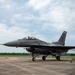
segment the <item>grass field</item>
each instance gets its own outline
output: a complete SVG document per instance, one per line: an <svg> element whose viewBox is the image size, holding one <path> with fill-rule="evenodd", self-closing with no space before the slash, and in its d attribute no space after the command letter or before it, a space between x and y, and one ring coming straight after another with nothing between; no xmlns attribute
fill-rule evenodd
<svg viewBox="0 0 75 75"><path fill-rule="evenodd" d="M63 58L74 58L75 60L75 56L60 56Z"/></svg>
<svg viewBox="0 0 75 75"><path fill-rule="evenodd" d="M9 57L16 56L24 56L31 57L32 55L28 53L0 53L0 56L11 56ZM72 56L72 54L70 55L62 55L61 58L75 58L75 57L74 53ZM51 54L50 56L49 54L48 58L52 58ZM38 56L41 57L42 57L42 55Z"/></svg>
<svg viewBox="0 0 75 75"><path fill-rule="evenodd" d="M27 53L0 53L0 56L31 56L31 54Z"/></svg>

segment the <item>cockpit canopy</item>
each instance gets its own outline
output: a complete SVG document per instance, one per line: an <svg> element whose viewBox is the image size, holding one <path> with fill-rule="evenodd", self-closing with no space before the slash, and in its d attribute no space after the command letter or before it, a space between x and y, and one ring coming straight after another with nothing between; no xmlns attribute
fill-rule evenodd
<svg viewBox="0 0 75 75"><path fill-rule="evenodd" d="M24 37L23 40L36 40L38 38L27 36L29 37Z"/></svg>

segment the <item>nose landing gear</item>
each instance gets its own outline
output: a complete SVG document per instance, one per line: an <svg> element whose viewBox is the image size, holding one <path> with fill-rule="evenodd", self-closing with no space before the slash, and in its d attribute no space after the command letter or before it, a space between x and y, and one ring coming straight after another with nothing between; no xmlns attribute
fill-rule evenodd
<svg viewBox="0 0 75 75"><path fill-rule="evenodd" d="M32 61L35 61L36 54L32 54Z"/></svg>

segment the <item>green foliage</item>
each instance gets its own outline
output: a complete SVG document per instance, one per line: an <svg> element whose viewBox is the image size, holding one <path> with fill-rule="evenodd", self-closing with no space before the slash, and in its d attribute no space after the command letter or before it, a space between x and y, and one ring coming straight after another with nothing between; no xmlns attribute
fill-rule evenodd
<svg viewBox="0 0 75 75"><path fill-rule="evenodd" d="M75 54L67 53L63 53L62 56L75 56Z"/></svg>
<svg viewBox="0 0 75 75"><path fill-rule="evenodd" d="M0 56L29 56L31 54L27 53L0 53Z"/></svg>
<svg viewBox="0 0 75 75"><path fill-rule="evenodd" d="M28 53L0 53L0 56L30 56L32 54ZM71 56L75 57L75 54L72 54L64 53L60 56L67 56L71 57ZM55 56L55 54L51 55L54 56Z"/></svg>

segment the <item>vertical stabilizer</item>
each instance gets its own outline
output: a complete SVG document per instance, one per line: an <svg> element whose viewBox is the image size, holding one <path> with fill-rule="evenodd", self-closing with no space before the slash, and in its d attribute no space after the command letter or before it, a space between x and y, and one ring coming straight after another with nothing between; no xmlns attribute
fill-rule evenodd
<svg viewBox="0 0 75 75"><path fill-rule="evenodd" d="M64 31L57 42L53 42L56 44L65 45L66 36L67 32L65 31Z"/></svg>

